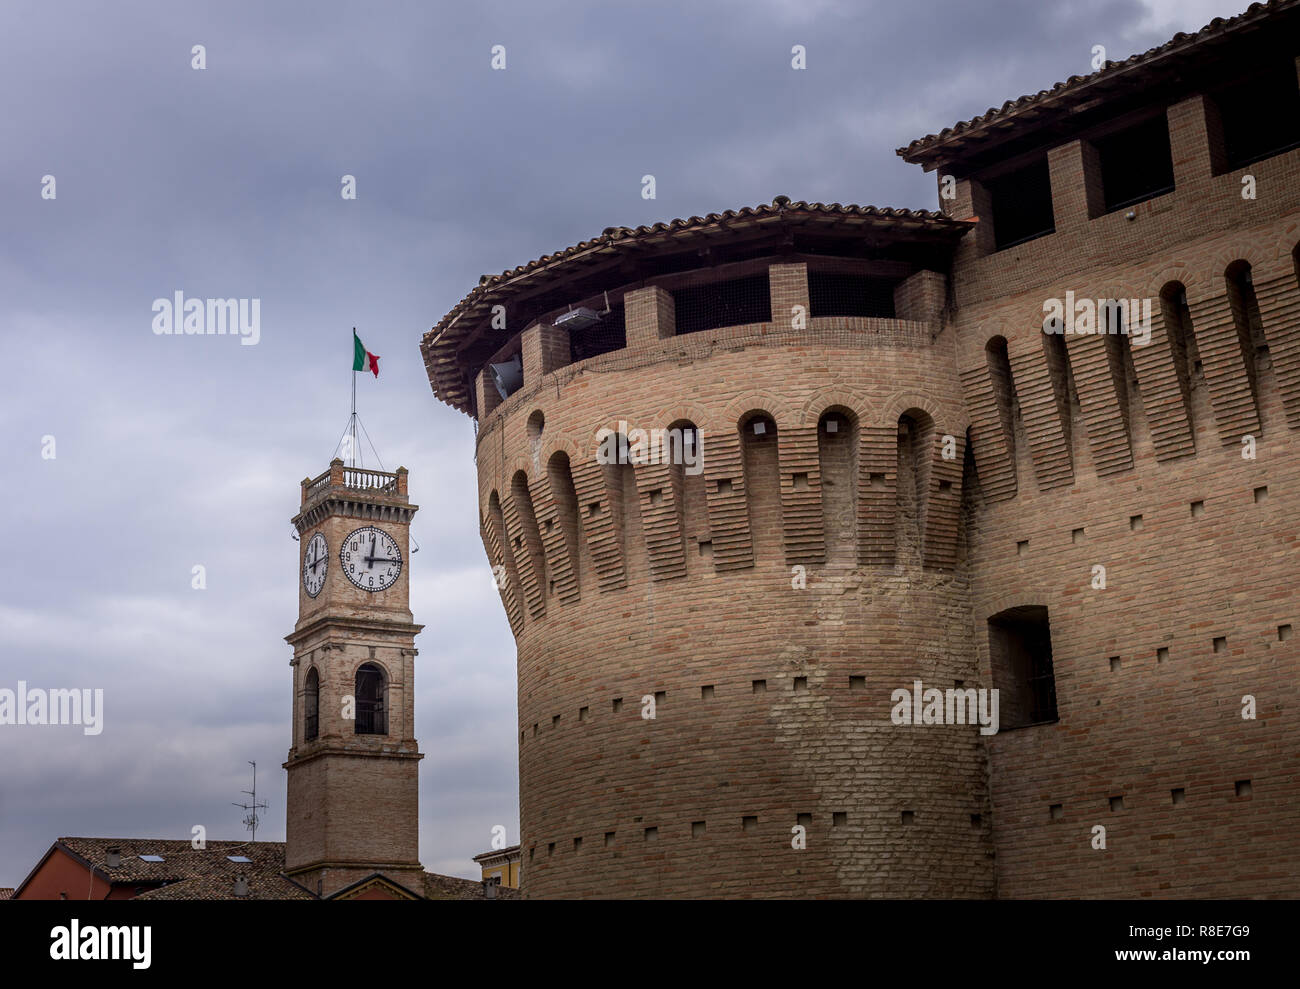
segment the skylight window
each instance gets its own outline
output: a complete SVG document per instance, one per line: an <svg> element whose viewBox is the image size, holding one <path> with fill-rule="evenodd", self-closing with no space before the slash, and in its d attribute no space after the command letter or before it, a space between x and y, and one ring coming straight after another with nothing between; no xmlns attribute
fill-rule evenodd
<svg viewBox="0 0 1300 989"><path fill-rule="evenodd" d="M227 860L234 863L251 863L251 859L242 855L232 855L230 856L226 856Z"/></svg>
<svg viewBox="0 0 1300 989"><path fill-rule="evenodd" d="M155 863L160 863L164 862L163 856L150 854L151 855L140 855L139 858L141 861Z"/></svg>

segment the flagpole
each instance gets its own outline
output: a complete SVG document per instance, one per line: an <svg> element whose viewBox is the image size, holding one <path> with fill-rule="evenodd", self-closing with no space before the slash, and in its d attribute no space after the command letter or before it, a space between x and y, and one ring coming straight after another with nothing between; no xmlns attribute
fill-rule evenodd
<svg viewBox="0 0 1300 989"><path fill-rule="evenodd" d="M353 462L353 466L356 466L357 446L356 423L357 419L356 404L356 372L355 363L352 372L351 395L351 409L350 426L353 440L351 453ZM353 327L354 341L356 337L355 327Z"/></svg>

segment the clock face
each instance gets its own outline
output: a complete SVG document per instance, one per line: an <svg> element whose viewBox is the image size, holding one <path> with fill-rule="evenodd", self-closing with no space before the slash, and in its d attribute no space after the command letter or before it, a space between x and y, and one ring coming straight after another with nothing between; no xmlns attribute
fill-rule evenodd
<svg viewBox="0 0 1300 989"><path fill-rule="evenodd" d="M354 585L366 591L375 592L386 590L396 582L401 573L402 559L396 540L383 530L371 525L354 530L347 536L340 550L340 561L344 572Z"/></svg>
<svg viewBox="0 0 1300 989"><path fill-rule="evenodd" d="M310 597L316 597L324 586L328 565L328 553L326 541L322 533L316 532L308 543L304 554L303 575L304 588Z"/></svg>

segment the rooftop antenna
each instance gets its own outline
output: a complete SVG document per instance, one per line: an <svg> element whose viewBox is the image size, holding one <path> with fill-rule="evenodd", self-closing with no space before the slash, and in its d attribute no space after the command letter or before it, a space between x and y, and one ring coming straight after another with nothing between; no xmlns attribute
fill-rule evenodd
<svg viewBox="0 0 1300 989"><path fill-rule="evenodd" d="M248 830L252 832L251 842L256 842L256 831L259 820L256 811L267 809L267 803L258 803L256 797L256 763L251 760L249 764L253 767L253 788L249 791L240 791L251 796L253 802L249 804L236 802L231 802L248 812L242 822Z"/></svg>

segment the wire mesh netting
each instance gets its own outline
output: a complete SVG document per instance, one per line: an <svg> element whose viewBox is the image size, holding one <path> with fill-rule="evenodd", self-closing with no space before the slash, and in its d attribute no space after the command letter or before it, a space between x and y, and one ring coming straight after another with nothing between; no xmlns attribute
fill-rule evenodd
<svg viewBox="0 0 1300 989"><path fill-rule="evenodd" d="M850 273L810 271L808 275L810 313L811 317L844 316L895 318L894 281Z"/></svg>
<svg viewBox="0 0 1300 989"><path fill-rule="evenodd" d="M615 305L603 316L599 322L570 334L570 344L571 360L575 362L626 348L625 312L622 305Z"/></svg>
<svg viewBox="0 0 1300 989"><path fill-rule="evenodd" d="M761 274L706 285L681 289L673 292L676 318L676 333L680 335L720 328L767 322L771 321L771 306L768 275Z"/></svg>

